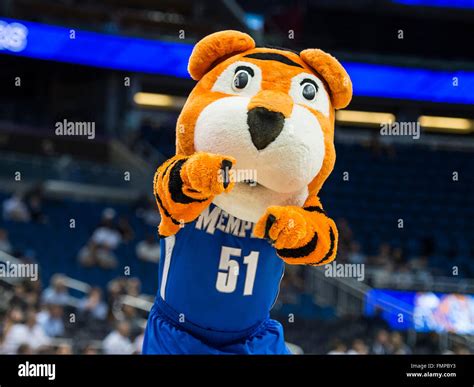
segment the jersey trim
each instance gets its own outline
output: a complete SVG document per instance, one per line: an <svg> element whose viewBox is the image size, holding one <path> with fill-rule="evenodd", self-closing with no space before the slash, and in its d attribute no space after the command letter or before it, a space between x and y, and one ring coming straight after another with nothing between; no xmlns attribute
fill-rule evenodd
<svg viewBox="0 0 474 387"><path fill-rule="evenodd" d="M175 310L161 298L157 297L151 312L150 311L150 316L153 314L157 315L179 330L183 330L188 333L205 342L212 345L228 345L232 343L240 341L245 338L251 337L263 327L270 320L269 312L266 317L248 328L240 331L221 331L202 327L190 321L186 318L182 319L182 315Z"/></svg>
<svg viewBox="0 0 474 387"><path fill-rule="evenodd" d="M162 276L161 280L160 295L164 301L166 299L165 297L167 281L170 265L173 251L175 243L175 235L165 238L165 257Z"/></svg>

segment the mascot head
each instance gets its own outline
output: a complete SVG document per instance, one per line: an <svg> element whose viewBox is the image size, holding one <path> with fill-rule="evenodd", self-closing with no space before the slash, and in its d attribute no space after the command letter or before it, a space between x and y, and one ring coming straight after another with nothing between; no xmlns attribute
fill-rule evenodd
<svg viewBox="0 0 474 387"><path fill-rule="evenodd" d="M309 195L317 194L335 164L334 133L335 109L345 108L352 98L352 84L346 71L335 58L318 49L306 49L298 54L282 49L256 47L254 41L249 35L235 31L222 31L208 36L197 43L190 58L188 69L192 78L198 82L192 91L179 117L177 127L177 153L187 155L200 151L231 156L236 159L233 176L236 182L234 189L230 193L217 196L214 203L235 217L255 223L270 205L302 205Z"/></svg>

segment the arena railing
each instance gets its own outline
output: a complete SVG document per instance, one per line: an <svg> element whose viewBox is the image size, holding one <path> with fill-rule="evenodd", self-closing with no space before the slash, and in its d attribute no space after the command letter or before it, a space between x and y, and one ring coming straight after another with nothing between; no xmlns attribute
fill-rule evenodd
<svg viewBox="0 0 474 387"><path fill-rule="evenodd" d="M5 252L0 251L0 263L2 263L3 269L0 276L0 281L13 286L17 283L25 279L16 275L11 275L11 273L7 273L7 271L12 271L8 268L12 268L13 266L20 267L19 265L25 264L22 261L15 257Z"/></svg>
<svg viewBox="0 0 474 387"><path fill-rule="evenodd" d="M336 314L340 316L349 314L354 315L360 315L363 311L364 299L365 295L371 288L367 285L354 279L346 278L345 279L325 276L325 268L312 268L307 271L308 275L308 290L314 295L314 299L317 304L323 306L330 306L335 308Z"/></svg>
<svg viewBox="0 0 474 387"><path fill-rule="evenodd" d="M395 273L384 273L377 269L367 268L365 271L365 276L368 282L372 284L376 288L387 288L403 290L430 291L445 293L474 293L474 280L465 278L450 277L444 276L435 276L428 273L422 276L412 273L405 273L401 274Z"/></svg>
<svg viewBox="0 0 474 387"><path fill-rule="evenodd" d="M139 297L128 295L123 295L114 306L112 310L114 317L118 320L122 320L122 306L127 305L146 313L147 316L153 305L153 302L141 296ZM143 328L145 328L147 320L146 318L139 318L139 325Z"/></svg>
<svg viewBox="0 0 474 387"><path fill-rule="evenodd" d="M364 313L366 294L374 288L354 278L328 277L325 273L324 268L311 268L308 272L307 288L313 295L313 299L318 305L325 306L329 306L334 308L337 316L362 316ZM413 314L408 305L393 297L387 295L384 300L380 300L378 305L382 311L394 314L402 313L405 320L413 321ZM440 349L445 350L452 344L468 345L470 348L474 348L474 337L467 335L461 335L448 332L440 333ZM416 340L417 332L411 328L408 336L409 340L413 342Z"/></svg>
<svg viewBox="0 0 474 387"><path fill-rule="evenodd" d="M4 267L0 272L0 281L3 285L3 294L0 294L1 299L0 302L8 302L9 297L13 294L8 288L13 288L15 285L28 278L23 274L29 274L26 270L29 265L36 265L36 269L35 271L38 275L39 271L38 263L27 263L5 252L0 251L0 264ZM90 285L86 283L61 274L65 286L69 289L75 290L81 293L87 293L90 289ZM77 307L81 298L70 296L66 306ZM16 267L14 275L12 269Z"/></svg>

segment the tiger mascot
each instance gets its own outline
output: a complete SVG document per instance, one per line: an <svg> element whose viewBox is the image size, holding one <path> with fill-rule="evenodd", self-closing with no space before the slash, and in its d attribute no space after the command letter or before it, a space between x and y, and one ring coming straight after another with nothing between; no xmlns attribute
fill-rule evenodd
<svg viewBox="0 0 474 387"><path fill-rule="evenodd" d="M248 35L237 31L223 31L204 37L194 48L189 61L188 71L196 83L177 121L177 154L159 167L154 177L154 192L161 217L158 230L162 246L157 297L148 319L143 348L143 354L290 354L285 344L282 325L268 316L277 297L285 264L323 265L332 261L337 253L338 232L334 221L327 216L317 195L335 164L334 133L335 109L345 108L352 98L352 84L346 71L336 59L319 49L306 49L298 54L284 49L256 47L254 40Z"/></svg>

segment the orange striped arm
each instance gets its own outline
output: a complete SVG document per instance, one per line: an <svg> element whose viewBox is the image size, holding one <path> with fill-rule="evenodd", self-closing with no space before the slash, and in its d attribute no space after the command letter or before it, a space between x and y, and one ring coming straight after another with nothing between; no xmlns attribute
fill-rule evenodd
<svg viewBox="0 0 474 387"><path fill-rule="evenodd" d="M161 216L161 222L158 229L159 236L164 237L176 234L184 224L194 221L199 215L212 201L216 195L230 191L235 183L229 180L229 172L235 162L234 158L207 153L200 152L189 156L177 155L168 160L159 167L154 178L154 193Z"/></svg>
<svg viewBox="0 0 474 387"><path fill-rule="evenodd" d="M288 264L301 264L318 266L329 263L335 259L337 252L338 232L334 221L326 215L318 197L314 196L307 199L303 207L291 206L271 206L253 228L256 237L268 239L275 248L278 255Z"/></svg>

